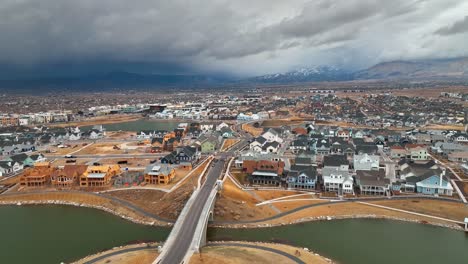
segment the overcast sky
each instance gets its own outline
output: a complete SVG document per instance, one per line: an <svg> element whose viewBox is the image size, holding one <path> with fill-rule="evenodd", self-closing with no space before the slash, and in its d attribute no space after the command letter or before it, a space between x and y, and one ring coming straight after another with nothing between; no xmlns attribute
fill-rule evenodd
<svg viewBox="0 0 468 264"><path fill-rule="evenodd" d="M301 67L320 65L334 65L356 70L386 60L426 58L442 58L468 55L468 1L464 0L330 0L316 1L292 0L150 0L1 0L0 5L0 69L5 74L29 73L46 74L53 72L66 74L87 71L130 70L160 73L223 73L246 76L286 71Z"/></svg>

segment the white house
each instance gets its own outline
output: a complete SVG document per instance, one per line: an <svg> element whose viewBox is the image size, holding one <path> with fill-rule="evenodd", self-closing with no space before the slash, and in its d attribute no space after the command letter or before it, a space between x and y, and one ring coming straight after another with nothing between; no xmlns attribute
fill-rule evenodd
<svg viewBox="0 0 468 264"><path fill-rule="evenodd" d="M283 143L283 140L277 131L273 129L269 129L268 131L262 134L262 138L263 137L268 140L267 141L271 142L275 141L281 143Z"/></svg>
<svg viewBox="0 0 468 264"><path fill-rule="evenodd" d="M275 141L276 142L266 142L262 147L262 151L268 153L277 153L279 149L280 145L279 143Z"/></svg>
<svg viewBox="0 0 468 264"><path fill-rule="evenodd" d="M353 177L349 174L348 170L342 170L337 168L329 167L325 167L322 171L325 192L336 192L340 195L345 194L354 194L354 182Z"/></svg>
<svg viewBox="0 0 468 264"><path fill-rule="evenodd" d="M221 131L222 128L227 127L229 128L229 125L224 122L220 123L220 124L216 126L216 131Z"/></svg>
<svg viewBox="0 0 468 264"><path fill-rule="evenodd" d="M380 156L376 155L368 155L366 152L365 154L359 155L355 155L354 158L353 162L355 171L356 170L361 170L365 171L374 170L378 170L379 166Z"/></svg>
<svg viewBox="0 0 468 264"><path fill-rule="evenodd" d="M262 136L259 136L252 141L249 146L250 148L250 150L252 150L256 152L261 152L262 150L263 145L267 142L267 139Z"/></svg>

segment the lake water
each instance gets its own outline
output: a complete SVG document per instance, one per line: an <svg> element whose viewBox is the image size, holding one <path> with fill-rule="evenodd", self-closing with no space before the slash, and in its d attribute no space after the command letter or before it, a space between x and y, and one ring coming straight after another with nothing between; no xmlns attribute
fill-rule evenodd
<svg viewBox="0 0 468 264"><path fill-rule="evenodd" d="M468 236L463 232L425 225L383 220L359 219L350 219L307 223L303 224L262 229L209 229L208 234L210 240L240 240L285 242L302 247L307 247L314 251L344 264L412 264L416 263L431 264L468 264ZM170 232L169 228L144 226L132 223L110 214L93 209L67 206L1 206L0 211L0 224L1 228L0 251L1 263L24 263L47 264L73 261L90 254L134 241L164 241Z"/></svg>

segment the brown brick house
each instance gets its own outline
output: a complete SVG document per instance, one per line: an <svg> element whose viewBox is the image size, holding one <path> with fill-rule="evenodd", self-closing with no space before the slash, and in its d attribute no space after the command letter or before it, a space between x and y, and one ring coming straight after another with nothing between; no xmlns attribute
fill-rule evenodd
<svg viewBox="0 0 468 264"><path fill-rule="evenodd" d="M255 185L259 184L264 185L272 185L277 186L281 184L281 180L284 170L285 165L283 161L257 160L259 161L253 160L244 160L243 163L243 171L249 174L249 179L250 183Z"/></svg>

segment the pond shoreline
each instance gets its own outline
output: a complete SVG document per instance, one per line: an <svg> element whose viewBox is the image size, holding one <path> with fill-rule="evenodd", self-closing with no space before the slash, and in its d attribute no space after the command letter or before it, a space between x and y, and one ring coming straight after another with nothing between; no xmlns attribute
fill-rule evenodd
<svg viewBox="0 0 468 264"><path fill-rule="evenodd" d="M320 221L327 221L351 219L378 219L414 223L425 225L429 225L437 227L441 227L459 231L465 231L461 226L453 224L446 224L407 218L387 216L383 215L367 214L363 215L358 215L329 216L307 217L286 223L276 224L259 224L253 225L248 223L230 224L217 224L216 221L209 225L209 227L217 228L238 229L249 229L264 228L285 226ZM172 227L174 223L168 223L162 224L155 219L154 221L143 221L130 216L124 215L104 206L93 205L82 203L56 200L36 201L28 201L16 200L14 201L0 201L0 206L5 205L15 206L32 205L40 206L41 205L61 205L90 208L106 212L131 222L141 225L163 227Z"/></svg>

